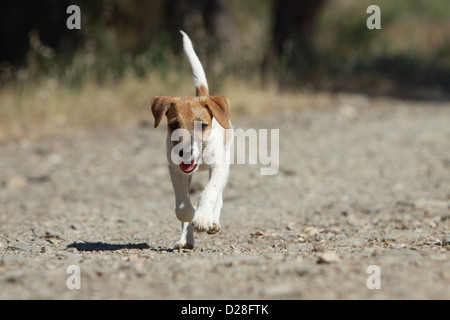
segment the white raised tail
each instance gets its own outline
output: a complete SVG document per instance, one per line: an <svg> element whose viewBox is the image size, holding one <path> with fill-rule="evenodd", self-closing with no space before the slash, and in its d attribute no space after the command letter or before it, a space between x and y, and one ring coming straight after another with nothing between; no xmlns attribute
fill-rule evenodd
<svg viewBox="0 0 450 320"><path fill-rule="evenodd" d="M209 91L207 82L204 70L200 61L194 50L192 43L188 35L183 31L179 30L183 37L183 44L184 50L189 60L193 74L195 85L197 96L205 96L209 95Z"/></svg>

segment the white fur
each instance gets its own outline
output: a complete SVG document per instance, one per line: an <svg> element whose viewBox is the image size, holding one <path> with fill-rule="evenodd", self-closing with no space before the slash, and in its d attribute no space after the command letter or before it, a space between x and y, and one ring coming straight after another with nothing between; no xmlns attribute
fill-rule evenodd
<svg viewBox="0 0 450 320"><path fill-rule="evenodd" d="M196 88L200 88L202 84L208 90L208 86L204 70L200 61L194 50L191 40L185 32L180 30L183 37L183 44L184 50L189 60L193 74L195 85Z"/></svg>
<svg viewBox="0 0 450 320"><path fill-rule="evenodd" d="M189 248L194 248L194 230L201 231L206 231L212 235L220 230L220 217L221 209L223 204L222 195L224 188L228 179L230 162L230 157L229 157L233 139L230 139L228 143L224 145L225 133L225 129L218 123L216 119L213 119L212 128L201 158L197 167L193 172L189 174L182 172L178 164L173 163L171 156L173 146L170 133L167 137L166 141L170 175L175 195L175 210L177 218L182 222L182 230L180 238L175 247L176 249ZM195 209L191 202L189 190L193 174L198 171L204 171L209 170L209 180L199 199L198 207ZM194 142L194 149L197 148Z"/></svg>
<svg viewBox="0 0 450 320"><path fill-rule="evenodd" d="M181 170L180 166L172 161L172 150L174 146L169 132L166 139L167 152L166 153L169 164L169 171L175 195L175 210L177 218L182 222L181 235L179 240L175 246L176 249L189 248L194 248L194 230L207 232L212 235L220 230L220 224L219 219L223 202L222 194L228 178L230 162L230 152L233 140L232 136L225 145L225 135L226 131L213 117L211 131L203 151L201 144L195 140L191 142L192 154L199 163L192 173L186 173ZM184 32L180 31L183 36L183 40L184 48L190 62L194 76L195 84L197 88L202 85L207 88L207 82L203 68L192 46L190 39ZM192 205L189 191L193 173L201 170L209 170L209 180L199 198L199 202L197 208ZM190 132L192 138L194 133Z"/></svg>

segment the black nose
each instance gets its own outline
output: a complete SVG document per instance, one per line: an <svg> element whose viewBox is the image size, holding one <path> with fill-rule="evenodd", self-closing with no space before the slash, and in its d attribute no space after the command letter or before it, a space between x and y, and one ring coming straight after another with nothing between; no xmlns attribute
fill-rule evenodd
<svg viewBox="0 0 450 320"><path fill-rule="evenodd" d="M179 153L179 155L182 159L183 155L183 150L181 149Z"/></svg>

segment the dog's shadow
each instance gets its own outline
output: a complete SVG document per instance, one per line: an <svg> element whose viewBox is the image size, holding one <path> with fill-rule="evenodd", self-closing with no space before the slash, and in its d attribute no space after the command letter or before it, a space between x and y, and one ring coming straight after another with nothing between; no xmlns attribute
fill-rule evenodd
<svg viewBox="0 0 450 320"><path fill-rule="evenodd" d="M117 244L113 244L101 242L74 242L66 247L66 250L71 248L75 248L79 252L111 251L130 250L144 250L148 249L154 251L173 251L173 249L163 248L159 247L155 248L150 247L147 243L139 243Z"/></svg>

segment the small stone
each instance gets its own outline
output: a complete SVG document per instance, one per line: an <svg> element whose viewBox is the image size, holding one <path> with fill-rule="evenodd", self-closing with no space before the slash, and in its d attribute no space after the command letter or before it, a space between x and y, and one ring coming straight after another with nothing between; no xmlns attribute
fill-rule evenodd
<svg viewBox="0 0 450 320"><path fill-rule="evenodd" d="M289 222L286 227L287 230L294 230L296 229L295 222Z"/></svg>
<svg viewBox="0 0 450 320"><path fill-rule="evenodd" d="M258 229L255 233L251 234L251 236L256 238L257 237L273 237L277 236L277 233L270 233L259 230Z"/></svg>
<svg viewBox="0 0 450 320"><path fill-rule="evenodd" d="M289 251L308 251L310 252L314 250L314 246L310 243L291 243L286 245L286 249Z"/></svg>
<svg viewBox="0 0 450 320"><path fill-rule="evenodd" d="M360 227L363 226L363 222L359 219L353 215L350 215L349 217L348 215L347 222L350 224L356 227Z"/></svg>
<svg viewBox="0 0 450 320"><path fill-rule="evenodd" d="M414 232L406 231L396 232L385 235L382 239L382 241L387 242L396 242L409 243L413 243L419 240L421 236L422 237L426 235L425 234L419 230L417 231L415 230Z"/></svg>
<svg viewBox="0 0 450 320"><path fill-rule="evenodd" d="M442 241L442 246L445 246L450 245L450 236L445 237Z"/></svg>
<svg viewBox="0 0 450 320"><path fill-rule="evenodd" d="M7 178L5 182L5 186L8 188L18 188L27 186L29 183L28 178L21 176L12 176L8 178Z"/></svg>
<svg viewBox="0 0 450 320"><path fill-rule="evenodd" d="M305 233L309 236L311 237L314 236L320 232L318 228L314 227L308 227L305 229Z"/></svg>
<svg viewBox="0 0 450 320"><path fill-rule="evenodd" d="M363 247L366 243L366 241L364 239L360 238L352 238L348 239L343 239L336 242L335 245L338 247L349 247L354 248Z"/></svg>
<svg viewBox="0 0 450 320"><path fill-rule="evenodd" d="M324 251L319 257L319 258L317 262L319 264L328 264L338 262L341 260L337 254L335 252L331 251Z"/></svg>
<svg viewBox="0 0 450 320"><path fill-rule="evenodd" d="M434 208L441 208L445 209L450 208L450 201L445 201L426 199L422 199L415 202L414 203L415 208L427 209Z"/></svg>
<svg viewBox="0 0 450 320"><path fill-rule="evenodd" d="M73 247L72 247L65 249L66 252L71 253L76 253L78 252L77 248Z"/></svg>
<svg viewBox="0 0 450 320"><path fill-rule="evenodd" d="M8 246L8 249L14 250L27 251L31 252L34 251L38 251L42 248L39 248L27 245L11 245L13 246Z"/></svg>

